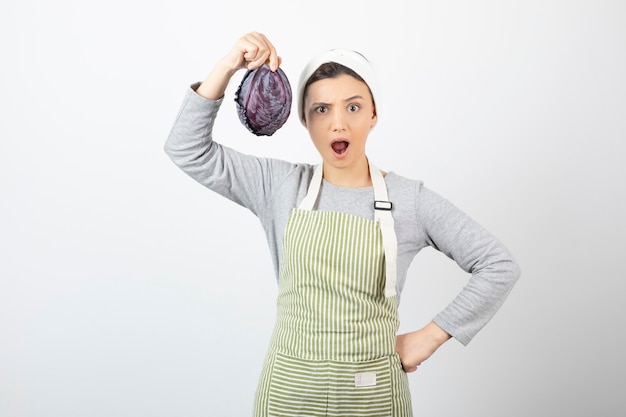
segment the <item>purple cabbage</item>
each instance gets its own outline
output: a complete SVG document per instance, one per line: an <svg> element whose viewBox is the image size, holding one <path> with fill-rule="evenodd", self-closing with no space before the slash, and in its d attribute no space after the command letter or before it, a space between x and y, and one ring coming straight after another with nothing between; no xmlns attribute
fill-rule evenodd
<svg viewBox="0 0 626 417"><path fill-rule="evenodd" d="M258 136L271 136L286 122L290 113L292 101L292 92L290 84L284 72L279 68L273 73L268 66L264 64L260 67L246 72L236 92L235 97L239 119L248 130Z"/></svg>

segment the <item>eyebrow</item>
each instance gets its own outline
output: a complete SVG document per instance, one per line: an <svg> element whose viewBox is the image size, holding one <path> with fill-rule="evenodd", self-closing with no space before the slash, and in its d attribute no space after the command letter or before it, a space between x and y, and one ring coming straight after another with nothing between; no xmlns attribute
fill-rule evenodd
<svg viewBox="0 0 626 417"><path fill-rule="evenodd" d="M364 99L362 96L358 95L354 95L344 100L344 102L348 102L357 99ZM330 106L330 103L322 102L315 102L311 104L315 106L321 106L319 105L326 106Z"/></svg>

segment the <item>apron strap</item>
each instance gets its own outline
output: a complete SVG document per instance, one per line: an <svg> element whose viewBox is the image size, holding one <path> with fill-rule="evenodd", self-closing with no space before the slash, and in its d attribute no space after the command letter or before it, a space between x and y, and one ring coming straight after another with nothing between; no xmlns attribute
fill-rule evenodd
<svg viewBox="0 0 626 417"><path fill-rule="evenodd" d="M374 191L374 199L375 219L379 224L382 234L386 273L385 296L390 297L396 295L397 257L397 240L394 227L394 220L391 212L392 208L392 204L388 199L387 189L381 172L373 164L368 162L372 182ZM304 210L312 210L317 200L322 181L323 168L322 164L318 164L315 169L307 194L298 207Z"/></svg>
<svg viewBox="0 0 626 417"><path fill-rule="evenodd" d="M375 211L375 219L379 224L382 232L383 246L385 254L386 281L385 288L385 297L391 297L396 295L396 284L397 268L396 264L397 256L397 240L394 227L394 220L391 213L392 205L388 198L387 189L381 172L371 163L369 163L370 173L373 185L375 197L374 205Z"/></svg>
<svg viewBox="0 0 626 417"><path fill-rule="evenodd" d="M311 181L308 188L307 194L304 199L300 202L299 208L305 210L312 210L319 194L319 190L321 186L322 180L323 168L321 163L316 166L316 167Z"/></svg>

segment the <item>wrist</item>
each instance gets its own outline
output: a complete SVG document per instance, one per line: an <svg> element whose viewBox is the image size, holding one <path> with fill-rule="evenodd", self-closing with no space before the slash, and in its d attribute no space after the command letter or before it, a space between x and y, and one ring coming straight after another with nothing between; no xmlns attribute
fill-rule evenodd
<svg viewBox="0 0 626 417"><path fill-rule="evenodd" d="M442 345L444 343L449 340L452 336L449 334L435 323L431 322L425 326L423 330L431 341L438 346Z"/></svg>
<svg viewBox="0 0 626 417"><path fill-rule="evenodd" d="M221 61L216 64L208 75L198 88L196 92L203 97L210 100L217 100L223 96L231 78L239 68L234 68L223 61Z"/></svg>
<svg viewBox="0 0 626 417"><path fill-rule="evenodd" d="M215 76L229 79L238 71L243 68L241 66L237 66L232 60L226 57L216 62L211 72L211 75Z"/></svg>

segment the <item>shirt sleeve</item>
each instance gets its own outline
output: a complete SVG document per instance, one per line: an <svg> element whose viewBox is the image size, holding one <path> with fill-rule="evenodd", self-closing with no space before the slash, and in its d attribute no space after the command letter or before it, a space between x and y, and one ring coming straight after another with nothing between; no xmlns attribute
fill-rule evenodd
<svg viewBox="0 0 626 417"><path fill-rule="evenodd" d="M249 209L258 216L265 209L267 200L274 184L284 178L294 166L284 161L247 155L213 141L213 128L218 111L223 101L223 97L218 100L207 100L195 92L200 83L196 83L187 90L184 99L164 147L164 151L179 168L199 183L242 206Z"/></svg>
<svg viewBox="0 0 626 417"><path fill-rule="evenodd" d="M471 274L467 283L450 304L434 317L434 322L464 345L467 345L498 311L519 278L521 273L519 265L507 248L488 231L451 203L427 188L422 186L418 196L418 214L423 223L428 244L452 259L465 271Z"/></svg>

